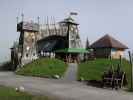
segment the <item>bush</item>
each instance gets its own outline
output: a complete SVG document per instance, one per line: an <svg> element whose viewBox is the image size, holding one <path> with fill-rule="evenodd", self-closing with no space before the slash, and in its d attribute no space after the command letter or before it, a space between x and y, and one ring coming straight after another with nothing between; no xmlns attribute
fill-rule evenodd
<svg viewBox="0 0 133 100"><path fill-rule="evenodd" d="M9 71L13 70L12 64L11 61L7 61L3 63L0 65L0 70L5 71Z"/></svg>

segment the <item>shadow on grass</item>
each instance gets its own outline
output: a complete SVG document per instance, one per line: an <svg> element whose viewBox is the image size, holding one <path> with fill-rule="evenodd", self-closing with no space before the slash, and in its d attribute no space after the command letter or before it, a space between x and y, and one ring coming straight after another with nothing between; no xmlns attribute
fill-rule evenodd
<svg viewBox="0 0 133 100"><path fill-rule="evenodd" d="M81 81L83 82L87 85L99 88L102 88L102 82L101 81L93 80L84 80L86 81Z"/></svg>
<svg viewBox="0 0 133 100"><path fill-rule="evenodd" d="M102 81L94 80L86 80L84 81L83 81L86 85L98 88L100 88L105 89L103 88L113 89L111 86L107 85L103 87ZM128 92L133 92L133 89L130 89L125 86L125 87L117 89L115 90L120 90L118 89Z"/></svg>
<svg viewBox="0 0 133 100"><path fill-rule="evenodd" d="M127 89L123 89L127 92L133 92L133 89L125 88Z"/></svg>

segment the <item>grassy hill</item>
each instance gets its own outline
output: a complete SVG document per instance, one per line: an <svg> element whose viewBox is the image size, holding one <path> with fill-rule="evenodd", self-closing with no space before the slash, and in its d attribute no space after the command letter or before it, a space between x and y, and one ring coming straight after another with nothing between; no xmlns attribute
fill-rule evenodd
<svg viewBox="0 0 133 100"><path fill-rule="evenodd" d="M33 62L26 65L22 68L17 71L16 73L22 75L33 76L44 77L48 77L50 78L54 76L55 75L57 75L62 76L66 70L67 66L63 61L56 59L45 58L41 58L39 59L38 59Z"/></svg>
<svg viewBox="0 0 133 100"><path fill-rule="evenodd" d="M101 77L104 71L108 70L112 64L113 65L115 70L120 62L119 60L115 60L103 59L96 59L96 60L84 62L84 63L79 64L78 71L78 78L79 80L82 76L85 80L101 80ZM131 81L130 77L131 75L130 71L131 73L131 68L129 62L126 60L122 60L122 70L126 72L126 75L128 80L129 86L130 84L130 79Z"/></svg>

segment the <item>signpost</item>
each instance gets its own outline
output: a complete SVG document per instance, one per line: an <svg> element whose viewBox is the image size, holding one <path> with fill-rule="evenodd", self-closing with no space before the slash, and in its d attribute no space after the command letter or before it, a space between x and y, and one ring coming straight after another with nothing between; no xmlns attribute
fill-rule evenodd
<svg viewBox="0 0 133 100"><path fill-rule="evenodd" d="M133 53L132 55L130 51L127 53L129 53L129 57L131 66L131 88L130 88L132 92L133 90Z"/></svg>

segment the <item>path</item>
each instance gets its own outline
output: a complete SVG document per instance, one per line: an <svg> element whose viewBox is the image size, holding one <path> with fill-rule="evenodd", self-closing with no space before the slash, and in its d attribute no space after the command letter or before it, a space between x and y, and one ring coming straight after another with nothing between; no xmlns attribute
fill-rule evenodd
<svg viewBox="0 0 133 100"><path fill-rule="evenodd" d="M68 66L68 68L63 78L62 79L62 80L67 81L76 81L77 79L77 65L78 67L77 63L69 63Z"/></svg>
<svg viewBox="0 0 133 100"><path fill-rule="evenodd" d="M14 73L10 72L0 72L0 85L10 86L16 88L14 87L20 86L24 86L25 90L26 91L31 93L35 93L42 94L48 96L55 97L59 98L55 100L133 100L133 93L128 93L123 91L119 91L113 90L103 89L87 86L81 83L77 82L63 82L60 80L50 79L40 78L32 77L28 77L16 75Z"/></svg>

